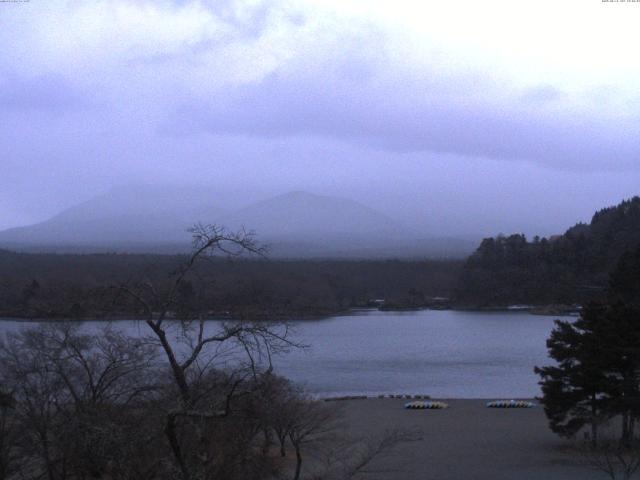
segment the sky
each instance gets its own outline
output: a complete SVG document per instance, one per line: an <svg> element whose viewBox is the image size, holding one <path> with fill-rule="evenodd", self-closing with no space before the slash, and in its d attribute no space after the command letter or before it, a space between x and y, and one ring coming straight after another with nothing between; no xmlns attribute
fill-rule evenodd
<svg viewBox="0 0 640 480"><path fill-rule="evenodd" d="M595 210L640 193L640 32L640 2L613 3L596 0L477 1L277 0L140 0L76 1L32 0L25 2L0 2L0 229L36 222L119 185L195 185L211 187L213 196L253 200L293 190L353 198L432 236L520 233L548 235L561 232L578 221L588 221Z"/></svg>

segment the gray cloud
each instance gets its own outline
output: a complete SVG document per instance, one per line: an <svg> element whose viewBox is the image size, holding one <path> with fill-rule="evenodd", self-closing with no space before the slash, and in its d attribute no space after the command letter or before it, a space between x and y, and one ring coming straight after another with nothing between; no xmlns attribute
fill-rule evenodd
<svg viewBox="0 0 640 480"><path fill-rule="evenodd" d="M476 87L473 78L457 80L461 88L452 95L448 86L426 81L421 87L411 82L415 90L407 91L396 85L370 87L365 81L337 75L325 75L292 79L275 73L258 84L235 89L209 103L186 104L177 112L174 122L218 134L278 137L305 135L325 136L395 152L432 152L510 160L524 160L559 169L586 170L626 170L640 168L640 118L628 119L609 118L597 111L578 111L562 104L563 93L552 87L542 86L527 90L519 97L511 98L507 95L496 98L492 88L484 98L481 92L471 96L466 92Z"/></svg>
<svg viewBox="0 0 640 480"><path fill-rule="evenodd" d="M360 14L347 16L283 1L243 2L146 1L112 3L34 2L0 13L6 21L0 34L0 228L38 220L119 184L204 184L240 203L243 197L253 200L295 189L352 197L433 234L513 231L552 233L577 220L587 220L592 210L636 193L640 180L640 102L625 86L633 83L633 70L621 82L590 87L570 85L563 70L556 75L519 75L522 66L497 69L487 56L486 65L428 36L416 38Z"/></svg>
<svg viewBox="0 0 640 480"><path fill-rule="evenodd" d="M68 79L62 75L53 73L28 77L16 75L11 72L5 75L0 75L0 108L4 110L19 110L64 111L77 108L84 104L87 100Z"/></svg>

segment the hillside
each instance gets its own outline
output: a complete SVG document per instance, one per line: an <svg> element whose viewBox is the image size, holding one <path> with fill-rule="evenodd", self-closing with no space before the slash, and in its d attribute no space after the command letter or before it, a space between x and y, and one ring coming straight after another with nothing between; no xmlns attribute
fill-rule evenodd
<svg viewBox="0 0 640 480"><path fill-rule="evenodd" d="M331 197L296 191L255 202L242 206L211 189L197 188L121 187L70 208L41 223L0 232L0 248L43 253L99 253L112 252L181 254L189 249L191 237L186 230L198 222L215 223L233 230L244 228L255 232L259 241L269 246L270 256L293 258L417 258L421 257L462 258L472 252L474 243L464 239L427 238L373 209L348 198Z"/></svg>
<svg viewBox="0 0 640 480"><path fill-rule="evenodd" d="M233 229L243 226L249 226L263 237L268 239L285 237L291 239L301 238L310 239L319 236L369 235L378 236L392 234L402 229L397 222L374 210L350 199L318 195L300 191L295 191L252 204L222 217L221 223Z"/></svg>
<svg viewBox="0 0 640 480"><path fill-rule="evenodd" d="M595 213L588 224L580 223L570 228L562 235L556 238L535 238L530 242L522 235L502 236L484 239L473 255L467 260L458 283L456 298L459 304L469 306L503 306L511 304L530 304L535 305L580 303L601 293L606 286L609 273L622 255L640 244L640 197L634 197L615 206L605 208Z"/></svg>
<svg viewBox="0 0 640 480"><path fill-rule="evenodd" d="M189 245L190 237L186 230L197 221L221 216L221 209L217 208L209 190L200 188L173 188L137 186L117 188L67 209L47 220L33 225L11 229L0 232L0 246L24 250L56 251L65 248L72 250L107 251L149 246Z"/></svg>

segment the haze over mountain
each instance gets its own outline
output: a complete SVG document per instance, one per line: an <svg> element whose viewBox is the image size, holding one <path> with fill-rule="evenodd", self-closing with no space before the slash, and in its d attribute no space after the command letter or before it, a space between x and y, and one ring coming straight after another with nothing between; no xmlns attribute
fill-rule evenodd
<svg viewBox="0 0 640 480"><path fill-rule="evenodd" d="M294 191L252 204L222 217L221 223L232 228L243 226L256 230L262 236L280 238L284 237L291 238L319 235L349 235L358 234L365 235L396 234L402 227L390 218L372 209L350 199L317 195L301 191Z"/></svg>
<svg viewBox="0 0 640 480"><path fill-rule="evenodd" d="M301 191L290 192L244 206L230 204L228 199L216 198L215 190L204 188L167 188L130 186L116 188L104 194L70 208L43 222L0 232L0 246L19 250L100 252L105 251L131 251L168 252L183 251L188 248L190 239L187 229L197 222L219 224L234 230L242 228L256 232L259 241L268 244L272 255L295 257L354 257L460 256L471 252L475 244L467 240L422 239L422 235L371 208L346 198L317 195Z"/></svg>
<svg viewBox="0 0 640 480"><path fill-rule="evenodd" d="M118 187L104 194L65 210L46 221L29 226L11 229L0 232L0 242L9 247L46 249L51 248L95 247L100 248L153 245L183 244L189 238L185 234L186 229L200 218L215 217L222 212L211 203L209 190L174 188L169 189L154 187Z"/></svg>

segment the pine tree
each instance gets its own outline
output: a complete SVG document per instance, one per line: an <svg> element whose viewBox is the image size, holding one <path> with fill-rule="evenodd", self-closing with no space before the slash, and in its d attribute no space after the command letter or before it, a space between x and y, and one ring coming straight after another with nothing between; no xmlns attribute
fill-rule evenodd
<svg viewBox="0 0 640 480"><path fill-rule="evenodd" d="M592 331L602 314L602 306L595 304L586 307L581 318L574 323L556 320L556 326L547 342L550 356L558 362L556 366L536 367L535 372L541 376L541 384L543 395L541 402L548 418L551 430L564 437L571 437L588 424L590 426L592 443L597 443L597 425L608 416L609 393L611 386L602 364L602 346Z"/></svg>
<svg viewBox="0 0 640 480"><path fill-rule="evenodd" d="M594 445L597 441L597 426L600 422L618 416L622 419L621 442L629 445L634 435L635 420L640 417L640 246L634 252L623 255L611 275L610 284L606 301L600 303L592 302L585 306L579 319L574 322L556 321L556 326L547 342L550 356L557 361L557 365L540 368L536 367L535 372L540 375L543 394L542 402L552 430L562 436L571 437L585 426L590 424Z"/></svg>

